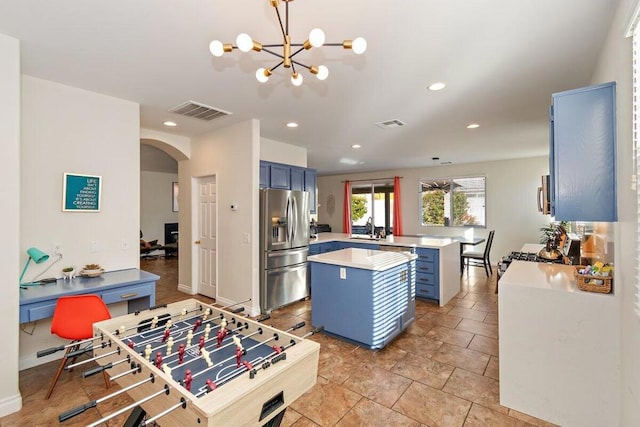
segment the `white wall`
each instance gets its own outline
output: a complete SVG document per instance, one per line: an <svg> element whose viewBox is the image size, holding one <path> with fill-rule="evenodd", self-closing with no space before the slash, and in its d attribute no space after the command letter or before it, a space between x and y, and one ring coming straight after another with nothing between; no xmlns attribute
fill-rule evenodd
<svg viewBox="0 0 640 427"><path fill-rule="evenodd" d="M409 169L404 169L346 175L322 176L318 178L318 223L330 223L333 232L342 232L342 216L344 184L345 179L353 180L383 178L401 176L401 191L404 235L423 234L481 236L486 238L489 230L497 230L491 252L491 259L494 264L504 255L514 250L519 250L524 243L539 242L539 228L551 221L550 217L537 213L536 192L541 183L541 176L549 172L548 156L533 158ZM471 229L459 227L423 227L420 223L419 179L474 175L484 175L487 179L486 211L487 225L486 229ZM327 200L331 194L335 200L335 209L331 215L327 210Z"/></svg>
<svg viewBox="0 0 640 427"><path fill-rule="evenodd" d="M265 138L260 138L260 160L274 162L303 167L307 167L307 149Z"/></svg>
<svg viewBox="0 0 640 427"><path fill-rule="evenodd" d="M616 296L620 303L621 317L621 356L622 362L621 383L621 397L622 412L620 426L640 426L640 337L640 317L634 310L634 288L638 280L635 276L636 235L636 197L630 186L633 156L632 149L632 51L631 38L624 38L626 27L629 22L637 0L621 0L607 39L600 55L597 68L592 78L593 84L611 81L617 81L617 104L617 174L618 208L619 222L612 225L615 231L615 288Z"/></svg>
<svg viewBox="0 0 640 427"><path fill-rule="evenodd" d="M144 234L144 239L148 241L157 239L159 244L170 243L165 241L164 236L164 223L178 223L178 212L172 212L172 182L178 182L178 174L144 171L140 171L140 227Z"/></svg>
<svg viewBox="0 0 640 427"><path fill-rule="evenodd" d="M0 188L0 197L3 202L3 207L0 211L0 221L3 225L2 242L0 246L0 274L4 282L0 289L0 318L4 327L2 334L3 340L3 359L0 365L0 417L19 410L23 404L19 390L18 361L19 332L17 327L19 316L19 296L18 279L20 271L19 261L20 243L19 237L20 215L19 203L20 199L20 46L18 40L0 34L0 98L0 156L4 163L0 171L0 178L4 184Z"/></svg>
<svg viewBox="0 0 640 427"><path fill-rule="evenodd" d="M193 233L197 228L192 219L194 209L189 202L189 197L195 197L194 178L215 175L217 185L218 225L217 244L218 250L217 265L218 277L217 286L218 300L222 303L237 302L252 298L251 303L245 304L253 314L259 314L258 271L258 216L259 158L260 144L258 120L250 120L218 130L194 139L191 148L191 160L179 161L179 182L181 183L179 220L181 228L180 237L180 248L190 248L181 252L179 262L179 277L181 288L188 287L195 293L197 288L197 274L192 269L192 256L196 256L197 249L193 243L195 239ZM242 242L244 233L249 233L249 243ZM237 203L238 209L234 212L230 208L231 203Z"/></svg>
<svg viewBox="0 0 640 427"><path fill-rule="evenodd" d="M131 102L86 91L23 75L22 101L21 182L21 261L26 261L26 249L34 246L51 253L53 244L62 244L63 261L51 271L51 275L60 277L60 269L65 265L82 266L87 263L99 263L108 271L139 266L138 251L140 214L139 171L139 105ZM65 212L61 211L63 171L102 176L101 211L97 213ZM26 279L44 267L38 266L27 273ZM92 242L96 242L99 251L92 253ZM123 240L129 245L127 250L122 249Z"/></svg>

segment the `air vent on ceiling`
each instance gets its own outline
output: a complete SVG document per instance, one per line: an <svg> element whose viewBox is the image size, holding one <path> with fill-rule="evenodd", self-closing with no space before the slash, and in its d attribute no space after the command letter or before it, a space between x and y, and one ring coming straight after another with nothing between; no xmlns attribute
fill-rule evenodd
<svg viewBox="0 0 640 427"><path fill-rule="evenodd" d="M188 101L168 110L170 112L207 121L232 114L229 112L218 109L207 105L192 101Z"/></svg>
<svg viewBox="0 0 640 427"><path fill-rule="evenodd" d="M376 123L376 127L377 126L384 129L400 127L405 125L405 123L399 120L395 119L386 121Z"/></svg>

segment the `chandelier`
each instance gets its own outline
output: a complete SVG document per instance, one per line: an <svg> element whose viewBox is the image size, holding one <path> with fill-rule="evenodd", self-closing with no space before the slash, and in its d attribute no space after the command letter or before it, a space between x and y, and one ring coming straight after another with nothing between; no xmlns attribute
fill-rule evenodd
<svg viewBox="0 0 640 427"><path fill-rule="evenodd" d="M208 47L213 56L219 57L228 52L238 49L243 52L248 52L252 50L260 52L266 52L276 57L280 58L280 62L270 68L259 68L256 72L256 79L262 83L267 82L269 78L278 67L291 68L291 81L293 85L300 86L303 81L303 76L297 72L296 66L306 69L320 80L324 80L328 77L329 71L325 65L306 65L294 59L302 51L323 46L341 46L345 49L351 49L357 55L364 53L367 47L366 40L361 37L351 40L345 40L341 43L325 43L325 33L320 29L316 28L311 30L308 39L301 43L292 43L289 33L289 3L294 0L283 0L285 4L285 16L284 25L279 9L279 0L268 0L275 11L281 28L283 43L279 44L264 44L252 39L247 33L242 33L237 36L235 45L224 43L218 40L213 40ZM282 48L282 54L275 51L270 48Z"/></svg>

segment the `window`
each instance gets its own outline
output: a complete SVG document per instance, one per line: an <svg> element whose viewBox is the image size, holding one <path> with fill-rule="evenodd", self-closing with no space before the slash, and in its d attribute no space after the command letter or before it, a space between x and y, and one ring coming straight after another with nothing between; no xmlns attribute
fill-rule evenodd
<svg viewBox="0 0 640 427"><path fill-rule="evenodd" d="M425 179L421 180L419 193L420 199L419 204L420 208L421 224L425 226L486 227L486 210L485 206L486 186L486 177L474 177Z"/></svg>
<svg viewBox="0 0 640 427"><path fill-rule="evenodd" d="M352 230L352 234L371 234L380 235L383 230L385 235L392 234L393 214L393 184L376 184L372 183L362 184L357 184L353 183L351 190L351 208Z"/></svg>

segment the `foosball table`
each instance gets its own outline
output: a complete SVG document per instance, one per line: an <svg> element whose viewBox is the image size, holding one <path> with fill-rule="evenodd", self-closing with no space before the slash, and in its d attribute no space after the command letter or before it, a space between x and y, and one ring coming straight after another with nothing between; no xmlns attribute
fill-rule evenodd
<svg viewBox="0 0 640 427"><path fill-rule="evenodd" d="M293 325L288 331L282 331L245 317L236 312L206 304L194 299L190 299L161 307L122 316L94 324L94 337L89 344L98 367L84 373L85 377L102 372L108 372L110 381L115 381L122 387L117 392L62 413L58 419L63 422L125 391L136 402L109 414L89 426L97 426L130 410L127 426L153 425L157 419L160 425L204 426L278 426L287 406L316 384L320 344L304 338L313 333L300 337L289 333L305 324Z"/></svg>

